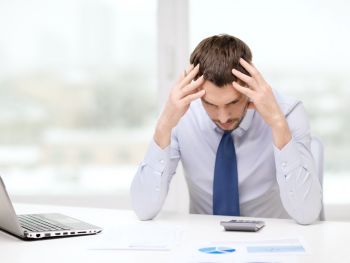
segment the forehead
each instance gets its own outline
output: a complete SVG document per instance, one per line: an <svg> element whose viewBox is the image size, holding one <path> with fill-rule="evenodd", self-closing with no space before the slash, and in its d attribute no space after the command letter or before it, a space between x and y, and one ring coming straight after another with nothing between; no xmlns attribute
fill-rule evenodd
<svg viewBox="0 0 350 263"><path fill-rule="evenodd" d="M205 91L206 91L204 96L203 97L206 101L216 105L223 105L229 103L234 100L240 97L241 95L233 86L232 84L228 84L222 87L217 86L211 82L206 80L203 84L202 86Z"/></svg>

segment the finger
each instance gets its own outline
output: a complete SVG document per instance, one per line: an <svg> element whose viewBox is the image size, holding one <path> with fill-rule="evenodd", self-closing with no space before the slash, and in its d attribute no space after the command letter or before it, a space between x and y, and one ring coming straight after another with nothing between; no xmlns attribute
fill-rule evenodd
<svg viewBox="0 0 350 263"><path fill-rule="evenodd" d="M196 67L195 67L189 71L186 77L184 77L184 79L180 82L180 86L183 87L189 84L195 77L198 74L199 70L199 64L197 64Z"/></svg>
<svg viewBox="0 0 350 263"><path fill-rule="evenodd" d="M195 65L191 64L187 66L189 67L186 68L186 76L188 73L189 72L195 67L193 66Z"/></svg>
<svg viewBox="0 0 350 263"><path fill-rule="evenodd" d="M197 99L202 97L205 93L205 90L203 89L195 93L189 95L185 97L180 101L182 101L188 105L189 104L193 101Z"/></svg>
<svg viewBox="0 0 350 263"><path fill-rule="evenodd" d="M241 57L239 61L242 66L249 72L252 77L258 81L262 80L260 72L255 68L256 67L246 61L242 58Z"/></svg>
<svg viewBox="0 0 350 263"><path fill-rule="evenodd" d="M241 80L250 86L255 89L255 87L253 87L253 78L235 69L232 69L232 71L233 75L234 75Z"/></svg>
<svg viewBox="0 0 350 263"><path fill-rule="evenodd" d="M193 66L195 65L191 64L187 66L186 70L184 70L177 79L176 82L176 84L178 84L187 76L188 72L189 72L195 67Z"/></svg>
<svg viewBox="0 0 350 263"><path fill-rule="evenodd" d="M204 82L204 79L203 74L202 76L197 79L197 80L193 82L188 85L185 86L181 91L182 97L184 97L191 93L201 86Z"/></svg>
<svg viewBox="0 0 350 263"><path fill-rule="evenodd" d="M232 83L235 89L241 93L247 96L248 98L253 99L255 95L255 91L252 90L252 89L245 87L242 86L236 82L234 82Z"/></svg>

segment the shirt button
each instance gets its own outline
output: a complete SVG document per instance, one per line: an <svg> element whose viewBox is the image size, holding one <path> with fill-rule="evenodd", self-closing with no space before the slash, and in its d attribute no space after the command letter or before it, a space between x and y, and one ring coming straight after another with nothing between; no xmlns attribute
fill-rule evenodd
<svg viewBox="0 0 350 263"><path fill-rule="evenodd" d="M158 192L161 190L159 189L161 188L157 187L154 189Z"/></svg>
<svg viewBox="0 0 350 263"><path fill-rule="evenodd" d="M164 163L164 160L162 159L158 161L162 164Z"/></svg>
<svg viewBox="0 0 350 263"><path fill-rule="evenodd" d="M284 173L285 172L287 168L287 164L288 163L284 162L280 165L282 166L281 169Z"/></svg>

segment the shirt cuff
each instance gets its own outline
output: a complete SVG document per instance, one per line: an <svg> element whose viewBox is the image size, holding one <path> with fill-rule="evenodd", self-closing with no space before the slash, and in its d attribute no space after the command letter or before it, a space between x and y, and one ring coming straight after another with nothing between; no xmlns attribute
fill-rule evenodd
<svg viewBox="0 0 350 263"><path fill-rule="evenodd" d="M154 140L153 138L148 148L148 150L145 156L144 163L156 171L160 173L163 173L164 169L165 169L166 165L169 161L170 149L170 145L163 149L160 148Z"/></svg>
<svg viewBox="0 0 350 263"><path fill-rule="evenodd" d="M285 175L285 176L292 171L297 168L300 167L301 163L301 159L300 154L298 151L296 143L293 138L280 150L274 145L274 151L276 167L278 173Z"/></svg>

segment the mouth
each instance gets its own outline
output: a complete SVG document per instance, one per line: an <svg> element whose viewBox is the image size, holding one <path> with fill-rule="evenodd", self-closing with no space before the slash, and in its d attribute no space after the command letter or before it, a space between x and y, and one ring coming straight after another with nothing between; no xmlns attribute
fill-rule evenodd
<svg viewBox="0 0 350 263"><path fill-rule="evenodd" d="M236 126L234 125L236 122L235 120L231 120L225 123L217 122L217 123L219 126L220 127L224 130L231 130Z"/></svg>

